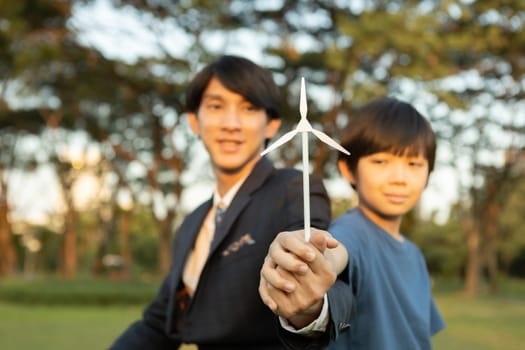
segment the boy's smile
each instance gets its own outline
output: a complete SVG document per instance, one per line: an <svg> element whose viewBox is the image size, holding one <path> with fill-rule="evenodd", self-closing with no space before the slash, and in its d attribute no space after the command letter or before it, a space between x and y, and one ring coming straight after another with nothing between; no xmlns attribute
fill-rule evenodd
<svg viewBox="0 0 525 350"><path fill-rule="evenodd" d="M416 205L427 183L428 175L428 161L422 156L395 155L387 152L379 152L360 158L357 167L357 174L352 174L344 164L341 165L347 169L342 169L340 164L341 172L346 179L355 186L359 197L359 207L374 222L396 238L400 238L399 227L402 217Z"/></svg>

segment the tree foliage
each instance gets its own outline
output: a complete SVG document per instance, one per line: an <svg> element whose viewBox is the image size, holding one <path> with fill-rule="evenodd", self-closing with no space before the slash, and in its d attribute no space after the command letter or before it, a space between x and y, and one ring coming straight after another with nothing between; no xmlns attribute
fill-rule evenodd
<svg viewBox="0 0 525 350"><path fill-rule="evenodd" d="M110 3L116 13L126 13L149 34L154 53L131 58L111 57L103 49L86 43L85 34L98 30L96 22L74 17L95 8L91 1L36 1L0 2L0 132L2 137L21 138L30 133L40 135L47 144L46 155L30 160L15 146L11 153L13 160L1 159L5 170L25 164L50 163L63 178L76 172L70 161L59 154L68 144L68 139L58 135L81 131L99 149L104 165L99 178L114 178L109 186L113 194L103 200L112 201L108 227L128 227L124 216L118 219L118 197L128 192L133 203L141 202L149 207L159 235L160 271L166 271L169 263L169 241L173 224L181 213L180 200L184 189L197 179L188 179L189 160L195 157L194 141L184 124L184 89L194 73L214 56L223 53L244 53L272 70L282 91L284 131L298 121L299 77L306 76L310 121L335 138L353 109L375 97L388 94L408 100L429 117L439 137L438 166L457 170L458 201L441 238L438 227L424 224L429 237L419 236L420 221L409 221L435 270L449 274L464 268L469 292L476 293L482 270L508 268L524 249L516 229L518 222L510 213L516 188L520 188L523 158L509 156L522 153L525 146L524 94L525 66L525 4L519 0L379 1L347 2L327 1L230 1L190 0L183 1L115 0ZM313 172L329 177L336 174L334 153L312 139ZM282 164L294 167L300 160L300 149L292 146L281 149L275 159ZM99 257L113 248L101 244ZM463 234L461 250L457 245L459 231Z"/></svg>

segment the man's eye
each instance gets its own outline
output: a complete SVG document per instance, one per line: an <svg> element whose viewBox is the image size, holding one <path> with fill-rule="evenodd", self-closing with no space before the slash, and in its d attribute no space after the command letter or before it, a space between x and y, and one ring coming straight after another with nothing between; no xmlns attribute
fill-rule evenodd
<svg viewBox="0 0 525 350"><path fill-rule="evenodd" d="M251 112L255 112L260 110L260 108L250 104L250 105L243 106L245 107L243 108L247 111Z"/></svg>
<svg viewBox="0 0 525 350"><path fill-rule="evenodd" d="M372 163L377 164L382 164L386 163L386 160L382 159L374 159L373 158Z"/></svg>

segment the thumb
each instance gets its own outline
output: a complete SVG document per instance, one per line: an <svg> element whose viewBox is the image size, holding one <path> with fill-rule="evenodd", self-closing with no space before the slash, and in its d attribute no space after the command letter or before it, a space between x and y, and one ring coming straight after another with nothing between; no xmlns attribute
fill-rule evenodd
<svg viewBox="0 0 525 350"><path fill-rule="evenodd" d="M326 248L330 248L328 245L328 240L326 236L324 235L319 234L317 235L313 235L310 240L310 243L322 254L325 252Z"/></svg>
<svg viewBox="0 0 525 350"><path fill-rule="evenodd" d="M331 248L335 248L339 245L339 241L338 241L334 238L332 236L328 236L330 237L327 237L327 244L326 242L327 248L333 249Z"/></svg>

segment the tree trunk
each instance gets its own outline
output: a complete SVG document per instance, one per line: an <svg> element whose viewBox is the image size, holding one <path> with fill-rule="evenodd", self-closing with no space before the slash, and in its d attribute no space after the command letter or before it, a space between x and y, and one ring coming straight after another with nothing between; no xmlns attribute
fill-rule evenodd
<svg viewBox="0 0 525 350"><path fill-rule="evenodd" d="M62 247L62 257L61 270L60 272L63 279L70 279L76 276L77 269L77 253L76 244L77 234L76 229L77 215L73 206L72 200L68 199L67 202L68 209L66 213ZM68 198L71 194L67 194Z"/></svg>
<svg viewBox="0 0 525 350"><path fill-rule="evenodd" d="M123 259L123 277L129 277L131 269L132 263L132 257L130 243L130 230L131 210L123 210L120 212L119 223L119 239L120 243L121 255Z"/></svg>
<svg viewBox="0 0 525 350"><path fill-rule="evenodd" d="M113 209L106 202L100 205L97 215L99 230L98 240L94 260L92 267L92 273L96 276L101 276L104 271L103 257L107 254L107 248L110 237L113 227Z"/></svg>
<svg viewBox="0 0 525 350"><path fill-rule="evenodd" d="M0 166L0 276L8 276L15 273L17 262L17 256L13 241L13 235L9 219L9 206L7 198L8 188L7 182L3 179L3 168Z"/></svg>
<svg viewBox="0 0 525 350"><path fill-rule="evenodd" d="M500 209L496 202L489 203L484 217L485 247L485 265L487 269L490 291L493 295L499 293L498 276L497 240L497 236L499 216Z"/></svg>
<svg viewBox="0 0 525 350"><path fill-rule="evenodd" d="M479 289L481 260L480 262L480 234L478 226L471 217L464 221L464 231L466 235L467 245L467 261L465 275L465 294L468 296L473 296L477 294Z"/></svg>
<svg viewBox="0 0 525 350"><path fill-rule="evenodd" d="M163 220L158 220L159 234L159 245L158 249L159 255L159 274L166 275L169 271L171 263L171 245L172 229L173 221L175 217L176 209L169 209L166 216Z"/></svg>
<svg viewBox="0 0 525 350"><path fill-rule="evenodd" d="M13 242L13 237L11 228L8 216L9 211L7 202L4 195L0 193L0 276L8 276L14 274L16 269L17 257Z"/></svg>

